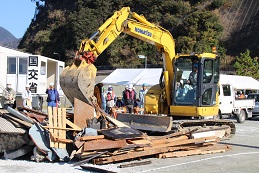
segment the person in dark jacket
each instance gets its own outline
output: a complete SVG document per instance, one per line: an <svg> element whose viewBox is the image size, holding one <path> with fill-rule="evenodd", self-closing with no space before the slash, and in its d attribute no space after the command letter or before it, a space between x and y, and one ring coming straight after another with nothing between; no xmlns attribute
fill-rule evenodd
<svg viewBox="0 0 259 173"><path fill-rule="evenodd" d="M47 100L48 106L53 107L58 107L58 106L60 103L60 99L58 91L54 88L54 84L52 81L49 85L49 87L46 91L46 94L48 94Z"/></svg>
<svg viewBox="0 0 259 173"><path fill-rule="evenodd" d="M133 113L133 108L136 102L136 93L133 89L133 85L131 83L128 87L128 88L123 94L124 104L126 108L126 112L129 113Z"/></svg>

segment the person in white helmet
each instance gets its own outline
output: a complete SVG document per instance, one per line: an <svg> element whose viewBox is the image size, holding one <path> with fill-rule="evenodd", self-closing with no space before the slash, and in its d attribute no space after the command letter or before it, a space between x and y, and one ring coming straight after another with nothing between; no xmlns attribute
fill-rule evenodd
<svg viewBox="0 0 259 173"><path fill-rule="evenodd" d="M32 95L30 90L30 86L28 83L25 87L25 89L22 94L23 104L24 107L27 107L31 109L32 107L31 103L32 101Z"/></svg>
<svg viewBox="0 0 259 173"><path fill-rule="evenodd" d="M16 92L12 87L11 89L11 83L9 82L8 81L5 89L4 89L2 94L4 98L4 109L7 109L8 107L15 108L15 104Z"/></svg>
<svg viewBox="0 0 259 173"><path fill-rule="evenodd" d="M129 84L128 88L124 93L123 97L124 101L124 104L126 108L126 112L129 113L133 113L133 108L135 104L136 100L136 93L133 89L133 85L131 84Z"/></svg>

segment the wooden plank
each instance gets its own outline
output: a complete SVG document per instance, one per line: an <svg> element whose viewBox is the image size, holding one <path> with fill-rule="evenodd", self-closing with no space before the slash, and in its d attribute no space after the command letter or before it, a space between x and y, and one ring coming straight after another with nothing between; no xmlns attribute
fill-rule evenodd
<svg viewBox="0 0 259 173"><path fill-rule="evenodd" d="M152 146L161 144L165 144L173 142L178 141L188 140L188 136L183 135L183 136L171 138L164 139L152 140L151 141Z"/></svg>
<svg viewBox="0 0 259 173"><path fill-rule="evenodd" d="M81 131L82 129L82 128L73 123L67 119L65 121L67 125L78 131Z"/></svg>
<svg viewBox="0 0 259 173"><path fill-rule="evenodd" d="M61 138L53 133L49 132L52 137L54 142L68 143L73 143L74 141L70 139L67 139Z"/></svg>
<svg viewBox="0 0 259 173"><path fill-rule="evenodd" d="M49 129L50 134L51 133L54 133L53 124L53 118L52 111L52 107L48 107L48 119L49 123L48 121L49 125L47 126L51 127L53 127ZM50 140L50 147L54 147L54 142L52 137Z"/></svg>
<svg viewBox="0 0 259 173"><path fill-rule="evenodd" d="M84 148L83 151L101 150L108 149L121 148L127 146L127 143L125 139L113 141L114 140L101 139L99 140L86 141L84 144Z"/></svg>
<svg viewBox="0 0 259 173"><path fill-rule="evenodd" d="M182 157L194 155L206 154L219 153L224 152L228 150L228 147L226 146L216 146L218 147L212 146L209 146L205 147L199 147L198 149L186 151L176 151L168 153L163 153L158 155L159 158L165 158L178 157Z"/></svg>
<svg viewBox="0 0 259 173"><path fill-rule="evenodd" d="M62 119L61 108L58 108L57 111L57 127L62 128ZM60 129L58 131L58 138L63 139L62 136L62 131L64 130ZM65 147L64 143L58 143L58 148L65 148Z"/></svg>
<svg viewBox="0 0 259 173"><path fill-rule="evenodd" d="M168 147L175 146L190 144L197 143L197 144L206 142L210 142L220 140L216 137L213 136L209 137L199 138L193 139L179 140L173 141L173 140L168 142L167 144L166 142L161 144L155 145L152 146L152 148ZM144 147L144 150L149 150L149 147Z"/></svg>
<svg viewBox="0 0 259 173"><path fill-rule="evenodd" d="M126 141L130 144L141 144L146 145L147 144L151 144L151 141L146 139L130 139Z"/></svg>
<svg viewBox="0 0 259 173"><path fill-rule="evenodd" d="M84 136L79 138L79 140L83 141L92 140L100 139L104 139L104 135L99 135L97 136Z"/></svg>
<svg viewBox="0 0 259 173"><path fill-rule="evenodd" d="M66 128L66 108L62 108L62 112L61 123L62 128ZM63 130L61 136L63 139L66 139L66 130ZM62 145L62 149L64 147L65 148L67 147Z"/></svg>
<svg viewBox="0 0 259 173"><path fill-rule="evenodd" d="M94 118L94 108L90 105L76 98L74 98L74 124L75 124L81 128L83 128L87 127L86 119L90 119Z"/></svg>
<svg viewBox="0 0 259 173"><path fill-rule="evenodd" d="M53 107L53 124L54 130L53 128L54 132L54 133L57 137L58 135L58 130L60 130L55 128L58 128L57 119L57 108L55 107ZM54 145L55 148L58 148L59 147L58 142L55 142Z"/></svg>
<svg viewBox="0 0 259 173"><path fill-rule="evenodd" d="M70 128L61 128L57 127L45 126L41 126L48 129L64 130L68 130L75 131L80 131L82 130Z"/></svg>

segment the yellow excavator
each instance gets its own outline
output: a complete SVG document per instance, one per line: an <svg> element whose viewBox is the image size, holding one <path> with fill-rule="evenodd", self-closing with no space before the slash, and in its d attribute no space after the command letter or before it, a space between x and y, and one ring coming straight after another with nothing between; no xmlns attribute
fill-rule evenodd
<svg viewBox="0 0 259 173"><path fill-rule="evenodd" d="M231 137L235 132L235 126L232 121L215 119L207 119L213 117L217 117L218 113L218 93L219 71L219 57L216 52L208 53L203 53L175 54L175 43L173 38L169 31L146 20L144 16L141 16L134 12L131 12L129 7L124 7L119 11L117 11L88 39L83 40L77 53L73 65L64 69L60 77L60 84L65 94L73 105L75 97L91 105L96 104L96 99L93 95L95 83L96 72L96 68L93 64L98 57L121 33L125 33L139 39L149 43L155 45L163 60L163 72L160 79L160 84L151 87L145 97L145 105L144 109L145 115L133 115L119 114L117 119L138 129L147 130L152 126L156 126L158 132L168 132L172 130L178 131L187 128L195 128L198 126L220 129L224 129L224 137ZM191 80L189 76L193 77ZM193 78L195 82L191 81Z"/></svg>

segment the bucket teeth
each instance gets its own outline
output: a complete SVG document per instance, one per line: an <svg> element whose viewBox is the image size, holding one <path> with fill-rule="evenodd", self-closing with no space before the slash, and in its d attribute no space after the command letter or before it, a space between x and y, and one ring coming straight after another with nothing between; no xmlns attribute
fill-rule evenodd
<svg viewBox="0 0 259 173"><path fill-rule="evenodd" d="M60 84L62 89L64 93L71 103L73 106L74 104L74 98L76 98L82 101L92 105L92 103L96 103L96 99L94 96L94 90L96 73L97 69L96 68L93 64L87 64L83 59L79 65L74 64L70 67L66 67L62 72L60 76Z"/></svg>

